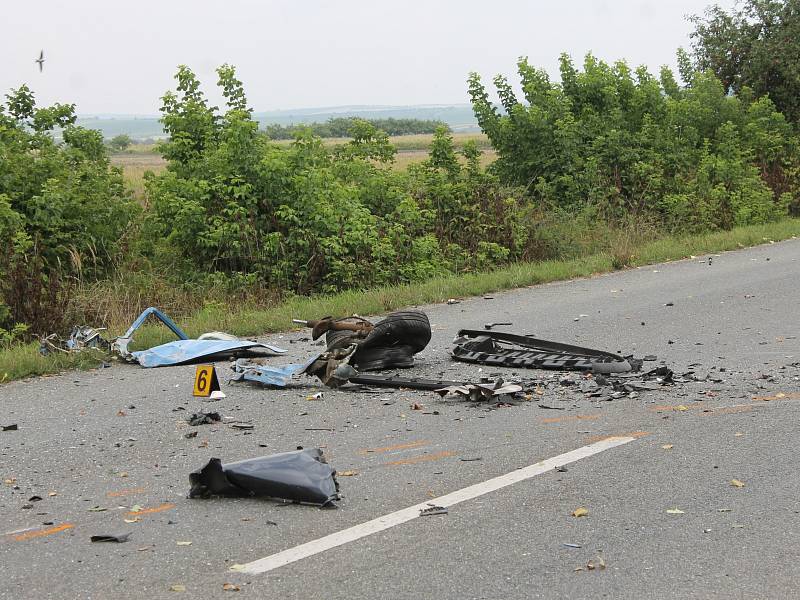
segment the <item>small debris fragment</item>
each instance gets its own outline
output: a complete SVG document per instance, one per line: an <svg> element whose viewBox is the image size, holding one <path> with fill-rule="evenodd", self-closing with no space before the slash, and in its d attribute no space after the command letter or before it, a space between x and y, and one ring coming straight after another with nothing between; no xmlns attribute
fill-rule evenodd
<svg viewBox="0 0 800 600"><path fill-rule="evenodd" d="M122 543L127 542L130 535L130 533L126 533L122 534L105 534L93 535L89 538L91 542L103 542Z"/></svg>
<svg viewBox="0 0 800 600"><path fill-rule="evenodd" d="M606 570L606 565L604 559L601 557L596 558L598 559L591 560L587 562L586 568L591 571L596 569L601 570Z"/></svg>
<svg viewBox="0 0 800 600"><path fill-rule="evenodd" d="M16 424L10 424L8 425L4 425L0 426L3 432L4 431L17 431L18 429L18 425Z"/></svg>
<svg viewBox="0 0 800 600"><path fill-rule="evenodd" d="M187 590L186 589L185 585L179 584L175 584L170 586L169 591L176 592L184 592Z"/></svg>
<svg viewBox="0 0 800 600"><path fill-rule="evenodd" d="M238 585L231 583L224 583L222 587L223 591L233 591L237 592L241 589Z"/></svg>
<svg viewBox="0 0 800 600"><path fill-rule="evenodd" d="M670 508L672 509L667 509L666 512L668 514L684 514L684 511L681 510L677 508Z"/></svg>
<svg viewBox="0 0 800 600"><path fill-rule="evenodd" d="M577 549L582 548L582 545L578 544L570 543L564 543L563 545L566 547L570 548L574 548Z"/></svg>
<svg viewBox="0 0 800 600"><path fill-rule="evenodd" d="M420 509L420 516L430 516L435 515L448 514L448 508L434 505L429 503L429 508L424 509Z"/></svg>
<svg viewBox="0 0 800 600"><path fill-rule="evenodd" d="M580 507L575 509L572 513L573 518L574 517L583 517L588 515L589 513L588 509L587 509L583 507Z"/></svg>
<svg viewBox="0 0 800 600"><path fill-rule="evenodd" d="M190 546L192 545L192 541L176 541L176 545L179 546Z"/></svg>
<svg viewBox="0 0 800 600"><path fill-rule="evenodd" d="M493 323L488 323L484 324L484 329L489 330L490 330L495 327L500 326L511 326L514 324L510 322L491 322Z"/></svg>
<svg viewBox="0 0 800 600"><path fill-rule="evenodd" d="M353 470L347 470L345 471L337 471L336 475L339 476L344 477L355 476L359 474L357 471Z"/></svg>
<svg viewBox="0 0 800 600"><path fill-rule="evenodd" d="M203 412L194 413L186 419L190 426L197 426L205 424L210 424L221 421L221 417L219 413L215 412L211 412L207 413Z"/></svg>
<svg viewBox="0 0 800 600"><path fill-rule="evenodd" d="M745 487L745 483L737 479L732 479L730 483L732 487L741 488Z"/></svg>
<svg viewBox="0 0 800 600"><path fill-rule="evenodd" d="M673 448L673 444L665 444L661 446L663 448L661 449L669 450Z"/></svg>
<svg viewBox="0 0 800 600"><path fill-rule="evenodd" d="M323 399L324 395L325 394L321 391L314 394L308 395L305 399L311 401L314 400L319 400Z"/></svg>

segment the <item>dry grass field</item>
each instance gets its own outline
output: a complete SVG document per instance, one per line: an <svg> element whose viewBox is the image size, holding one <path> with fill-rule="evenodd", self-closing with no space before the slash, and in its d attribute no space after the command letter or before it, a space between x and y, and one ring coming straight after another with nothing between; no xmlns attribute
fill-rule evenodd
<svg viewBox="0 0 800 600"><path fill-rule="evenodd" d="M131 146L127 152L112 154L111 162L122 169L124 176L135 196L140 201L144 201L144 175L147 170L157 173L164 169L166 163L155 150L153 145L138 144ZM433 138L432 134L413 135L392 137L390 141L398 150L393 166L394 170L403 170L412 164L421 162L427 158L427 150ZM480 133L454 133L453 137L456 148L461 148L467 140L474 140L483 153L482 163L484 167L495 160L496 155L485 135ZM347 138L329 138L323 140L324 145L330 147L348 142ZM291 145L291 140L282 140L275 143L282 145Z"/></svg>

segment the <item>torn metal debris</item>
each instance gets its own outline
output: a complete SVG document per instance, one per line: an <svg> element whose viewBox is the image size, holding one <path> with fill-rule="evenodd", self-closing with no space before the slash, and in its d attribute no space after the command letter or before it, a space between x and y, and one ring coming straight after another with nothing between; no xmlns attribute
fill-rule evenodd
<svg viewBox="0 0 800 600"><path fill-rule="evenodd" d="M632 371L633 367L627 359L613 353L539 339L529 336L498 332L463 329L459 331L455 339L452 355L456 360L493 366L534 368L560 370L590 371L596 373L619 373Z"/></svg>
<svg viewBox="0 0 800 600"><path fill-rule="evenodd" d="M46 337L40 338L40 345L39 350L40 354L46 356L54 352L80 352L89 349L97 349L107 352L110 348L110 342L102 337L101 333L106 328L94 328L83 325L83 326L74 326L69 336L65 339L59 338L57 334L53 333Z"/></svg>
<svg viewBox="0 0 800 600"><path fill-rule="evenodd" d="M129 531L128 533L116 534L103 534L93 535L89 538L91 542L99 543L103 542L122 543L127 542L131 534Z"/></svg>
<svg viewBox="0 0 800 600"><path fill-rule="evenodd" d="M428 508L420 509L420 516L430 516L437 515L448 514L448 508L428 503Z"/></svg>
<svg viewBox="0 0 800 600"><path fill-rule="evenodd" d="M116 338L111 344L111 349L127 360L148 368L153 367L179 365L202 361L211 361L244 356L273 356L283 354L287 350L249 340L242 340L233 336L219 332L204 334L197 339L191 339L167 316L155 307L150 307L141 313L123 336ZM147 350L130 352L128 348L134 333L150 315L155 316L177 336L179 340L156 346Z"/></svg>
<svg viewBox="0 0 800 600"><path fill-rule="evenodd" d="M339 485L335 478L336 472L325 460L321 449L306 449L224 464L217 458L212 458L206 466L190 474L190 485L189 498L207 498L213 496L244 497L262 497L326 506L339 499Z"/></svg>
<svg viewBox="0 0 800 600"><path fill-rule="evenodd" d="M512 395L522 391L523 387L521 385L504 382L501 378L495 382L489 383L468 384L457 386L450 386L435 391L443 396L447 394L455 394L467 397L471 400L476 401L487 399L497 396L506 395Z"/></svg>
<svg viewBox="0 0 800 600"><path fill-rule="evenodd" d="M317 355L303 363L295 363L278 366L268 366L262 358L250 359L243 358L236 360L232 367L235 373L229 381L247 381L259 383L263 385L275 387L286 387L295 375L306 372L309 366L315 362L322 355Z"/></svg>

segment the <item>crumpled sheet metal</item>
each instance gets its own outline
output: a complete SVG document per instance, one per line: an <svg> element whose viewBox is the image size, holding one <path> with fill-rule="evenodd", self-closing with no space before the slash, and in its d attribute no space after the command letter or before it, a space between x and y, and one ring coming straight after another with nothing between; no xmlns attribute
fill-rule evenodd
<svg viewBox="0 0 800 600"><path fill-rule="evenodd" d="M146 368L187 364L203 360L213 361L228 358L234 355L240 355L275 356L283 354L286 350L269 345L247 340L230 341L226 340L201 340L187 339L167 343L145 350L130 353L131 357L142 366Z"/></svg>
<svg viewBox="0 0 800 600"><path fill-rule="evenodd" d="M234 363L232 367L235 373L229 381L247 381L259 383L263 385L275 387L286 387L294 375L305 372L307 368L317 360L320 355L316 355L304 363L295 363L277 366L272 366L260 363L250 359L239 359Z"/></svg>
<svg viewBox="0 0 800 600"><path fill-rule="evenodd" d="M190 474L191 489L188 498L207 498L213 496L240 497L262 497L326 506L339 499L339 486L335 477L336 471L325 460L321 449L306 449L224 464L217 458L212 458L206 466Z"/></svg>
<svg viewBox="0 0 800 600"><path fill-rule="evenodd" d="M80 352L86 349L99 349L104 351L108 351L110 347L110 343L100 335L106 328L94 328L85 326L74 326L68 338L64 339L59 338L56 334L52 334L46 337L40 338L40 354L45 356L50 354L53 350L65 352Z"/></svg>
<svg viewBox="0 0 800 600"><path fill-rule="evenodd" d="M285 365L274 366L268 365L258 359L239 359L232 366L235 373L229 381L250 381L273 387L286 387L294 375L301 373L317 377L326 385L330 387L338 387L348 382L350 378L358 374L348 363L356 347L353 345L346 348L341 348L314 355L302 363L293 363Z"/></svg>
<svg viewBox="0 0 800 600"><path fill-rule="evenodd" d="M273 356L283 354L286 350L269 345L247 340L242 340L220 332L205 334L198 339L192 339L171 319L157 308L149 307L139 315L124 335L114 340L112 350L118 353L122 358L135 362L146 368L181 365L205 360L210 361L238 356ZM180 339L145 350L130 352L128 346L132 339L133 334L145 321L151 315L157 318Z"/></svg>
<svg viewBox="0 0 800 600"><path fill-rule="evenodd" d="M467 384L455 386L448 386L435 391L441 395L454 394L464 396L474 401L491 398L495 396L508 395L512 395L522 391L523 387L520 385L506 382L499 380L490 384Z"/></svg>

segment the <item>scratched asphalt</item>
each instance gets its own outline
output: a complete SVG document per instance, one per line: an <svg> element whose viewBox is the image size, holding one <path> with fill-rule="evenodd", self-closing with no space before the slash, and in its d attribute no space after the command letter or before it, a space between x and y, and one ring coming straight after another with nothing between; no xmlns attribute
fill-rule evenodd
<svg viewBox="0 0 800 600"><path fill-rule="evenodd" d="M507 376L549 376L540 372L514 372L453 362L447 355L451 340L460 327L481 328L486 321L512 321L514 331L641 356L651 354L677 372L707 372L710 379L609 401L597 401L556 383L530 401L507 407L474 404L417 391L350 392L326 390L308 378L283 391L227 383L227 363L216 363L227 399L211 403L191 397L193 366L152 369L120 364L92 372L75 372L0 386L0 425L17 424L19 430L0 432L0 598L280 598L795 598L800 596L800 477L796 463L800 410L800 351L797 282L800 277L800 239L740 251L664 264L590 278L539 286L423 308L429 314L435 334L413 374L462 380L502 372ZM321 446L336 470L354 473L339 478L343 498L335 510L244 499L188 500L188 474L216 456L226 462L298 448ZM259 576L228 571L231 565L248 562L585 445L604 436L635 434L635 441L450 508L449 514L421 518ZM275 363L302 358L317 350L299 331L265 338L290 352ZM188 427L184 418L198 409L217 410L228 419L222 424ZM90 535L130 532L126 543L90 543ZM232 420L252 422L253 431L234 430ZM590 511L586 517L570 516L578 506ZM238 592L222 591L225 583L240 587ZM306 399L322 389L322 400Z"/></svg>

